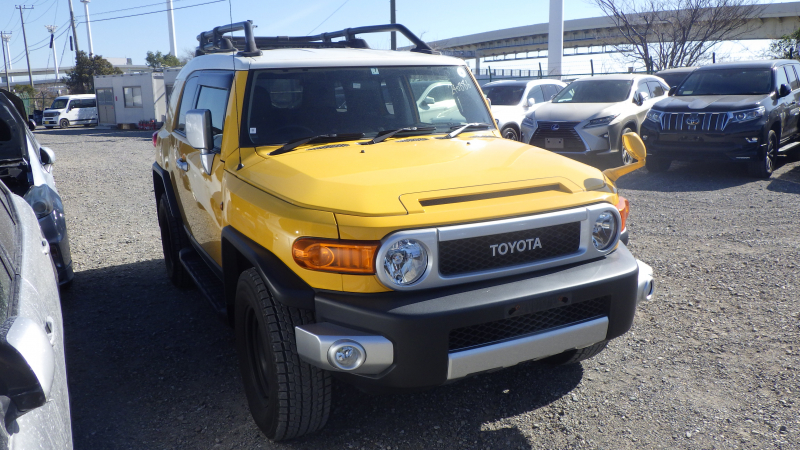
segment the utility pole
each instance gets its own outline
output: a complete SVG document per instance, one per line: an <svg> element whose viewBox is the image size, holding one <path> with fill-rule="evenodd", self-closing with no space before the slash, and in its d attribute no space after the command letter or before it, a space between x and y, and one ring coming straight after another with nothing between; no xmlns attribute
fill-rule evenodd
<svg viewBox="0 0 800 450"><path fill-rule="evenodd" d="M396 0L390 0L390 23L395 25L396 21ZM396 32L392 30L391 35L391 50L397 50Z"/></svg>
<svg viewBox="0 0 800 450"><path fill-rule="evenodd" d="M50 43L50 47L52 50L54 61L54 65L55 71L54 69L55 80L57 84L59 77L58 61L56 55L56 51L54 43L54 33L58 26L52 25L45 25L46 28L51 35Z"/></svg>
<svg viewBox="0 0 800 450"><path fill-rule="evenodd" d="M84 4L85 8L86 24L88 41L89 49L89 57L92 58L93 56L93 48L91 32L90 23L89 10L89 6L90 0L79 0Z"/></svg>
<svg viewBox="0 0 800 450"><path fill-rule="evenodd" d="M177 57L176 40L174 20L173 5L172 0L167 0L168 26L169 30L170 52L173 56Z"/></svg>
<svg viewBox="0 0 800 450"><path fill-rule="evenodd" d="M69 6L70 16L70 20L75 49L76 57L77 62L77 55L79 51L78 44L76 29L76 25L74 16L72 0L68 0Z"/></svg>
<svg viewBox="0 0 800 450"><path fill-rule="evenodd" d="M10 90L10 78L8 72L11 64L10 59L10 53L8 50L8 43L11 37L11 33L0 32L0 37L2 40L1 44L3 48L4 64L5 73L6 79L7 90L11 91Z"/></svg>
<svg viewBox="0 0 800 450"><path fill-rule="evenodd" d="M564 27L563 20L564 0L550 0L549 11L548 48L548 75L552 76L561 81L562 71L563 41L563 33Z"/></svg>
<svg viewBox="0 0 800 450"><path fill-rule="evenodd" d="M27 7L23 5L16 5L15 8L20 10L20 14L25 48L26 58L29 77L30 84L33 89L34 84L32 78L32 74L30 66L29 55L26 36L24 23L23 10L28 9L34 9L33 6Z"/></svg>

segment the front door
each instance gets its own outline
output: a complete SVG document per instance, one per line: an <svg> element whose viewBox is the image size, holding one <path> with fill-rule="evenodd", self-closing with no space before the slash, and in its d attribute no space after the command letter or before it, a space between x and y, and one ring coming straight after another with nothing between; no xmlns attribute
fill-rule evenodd
<svg viewBox="0 0 800 450"><path fill-rule="evenodd" d="M233 78L232 72L216 72L201 73L187 80L181 100L178 123L175 134L176 142L174 157L178 168L175 181L183 216L184 223L196 245L202 249L206 255L221 265L222 192L221 185L224 164L219 155L225 116ZM214 157L210 173L204 169L201 159L201 151L190 146L185 136L184 121L186 112L193 109L207 109L211 111L214 140Z"/></svg>
<svg viewBox="0 0 800 450"><path fill-rule="evenodd" d="M98 117L98 122L104 124L116 124L114 105L113 88L102 88L96 90Z"/></svg>

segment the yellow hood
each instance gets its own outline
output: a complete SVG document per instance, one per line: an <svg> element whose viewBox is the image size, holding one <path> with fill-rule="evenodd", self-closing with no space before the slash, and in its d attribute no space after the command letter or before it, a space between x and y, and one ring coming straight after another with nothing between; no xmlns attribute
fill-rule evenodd
<svg viewBox="0 0 800 450"><path fill-rule="evenodd" d="M426 135L425 140L395 139L372 145L353 144L330 148L331 144L309 146L277 156L267 156L273 148L258 148L257 153L264 159L254 164L246 164L239 175L263 190L297 206L352 215L371 216L402 215L421 212L425 204L453 195L467 202L476 195L512 189L552 189L572 193L601 188L604 184L601 172L591 167L541 149L517 142L495 137L464 136L453 139L436 139Z"/></svg>

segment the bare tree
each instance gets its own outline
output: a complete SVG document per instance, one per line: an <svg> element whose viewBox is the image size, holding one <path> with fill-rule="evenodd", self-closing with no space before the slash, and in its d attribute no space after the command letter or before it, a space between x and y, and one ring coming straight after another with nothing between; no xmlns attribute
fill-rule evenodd
<svg viewBox="0 0 800 450"><path fill-rule="evenodd" d="M754 0L587 0L599 7L613 22L623 42L611 45L628 59L642 62L649 72L676 67L691 66L708 59L708 52L720 42L738 39L750 30L748 18L757 17L764 8Z"/></svg>

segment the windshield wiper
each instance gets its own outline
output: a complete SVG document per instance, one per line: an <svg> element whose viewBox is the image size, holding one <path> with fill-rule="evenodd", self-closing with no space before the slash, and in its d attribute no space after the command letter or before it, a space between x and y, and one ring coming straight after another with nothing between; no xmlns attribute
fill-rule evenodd
<svg viewBox="0 0 800 450"><path fill-rule="evenodd" d="M298 147L314 141L322 141L333 142L351 140L362 138L364 137L364 133L344 133L342 134L322 134L298 139L288 142L281 147L269 153L271 156L283 154L292 151Z"/></svg>
<svg viewBox="0 0 800 450"><path fill-rule="evenodd" d="M451 127L452 132L441 138L444 139L451 139L457 136L465 130L470 129L480 128L481 129L490 128L494 127L490 124L484 123L471 123L461 126L457 126Z"/></svg>
<svg viewBox="0 0 800 450"><path fill-rule="evenodd" d="M428 126L426 127L406 127L393 130L386 132L385 133L375 137L371 141L362 143L362 145L370 145L379 143L399 133L404 132L418 132L433 131L437 128L434 126Z"/></svg>

